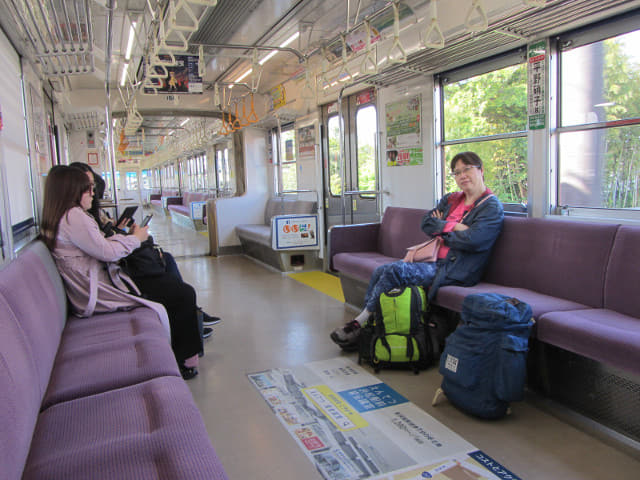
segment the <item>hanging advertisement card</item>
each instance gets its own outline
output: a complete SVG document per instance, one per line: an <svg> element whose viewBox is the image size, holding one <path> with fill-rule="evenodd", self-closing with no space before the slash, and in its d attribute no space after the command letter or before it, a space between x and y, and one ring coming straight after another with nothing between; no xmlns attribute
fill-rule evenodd
<svg viewBox="0 0 640 480"><path fill-rule="evenodd" d="M286 103L286 94L285 89L283 84L277 86L270 91L272 102L272 106L273 110L283 107Z"/></svg>
<svg viewBox="0 0 640 480"><path fill-rule="evenodd" d="M167 75L163 78L154 78L152 81L155 89L144 87L144 93L178 93L203 94L203 84L202 77L199 76L198 67L199 60L197 55L174 55L175 63L171 65L154 66L156 75ZM160 54L159 57L161 61L168 64L171 60L171 56L167 54Z"/></svg>
<svg viewBox="0 0 640 480"><path fill-rule="evenodd" d="M546 115L545 100L545 73L546 43L544 40L533 44L529 45L528 52L528 111L529 129L541 129L545 128L545 119Z"/></svg>

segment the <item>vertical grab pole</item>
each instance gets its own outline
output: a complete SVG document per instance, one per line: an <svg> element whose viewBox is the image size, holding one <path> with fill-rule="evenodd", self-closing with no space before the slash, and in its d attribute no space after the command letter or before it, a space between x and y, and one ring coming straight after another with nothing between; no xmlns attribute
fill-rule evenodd
<svg viewBox="0 0 640 480"><path fill-rule="evenodd" d="M346 223L346 205L345 188L344 167L345 163L344 134L344 117L342 107L342 100L345 87L344 85L340 90L338 97L338 108L339 130L340 173L341 183L342 210L343 224L344 226Z"/></svg>
<svg viewBox="0 0 640 480"><path fill-rule="evenodd" d="M113 128L110 101L111 58L112 50L112 43L111 34L113 26L113 22L114 0L107 0L106 8L108 12L106 33L107 37L105 56L106 69L105 76L105 90L106 102L105 107L107 143L106 147L111 173L113 201L116 206L116 218L119 214L118 207L118 194L116 182L116 167L114 147Z"/></svg>

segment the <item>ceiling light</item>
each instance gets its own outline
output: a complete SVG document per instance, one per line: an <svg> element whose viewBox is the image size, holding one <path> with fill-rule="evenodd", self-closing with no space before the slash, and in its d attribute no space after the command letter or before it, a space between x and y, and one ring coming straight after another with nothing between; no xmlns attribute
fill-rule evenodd
<svg viewBox="0 0 640 480"><path fill-rule="evenodd" d="M300 36L300 32L297 31L283 42L280 46L280 48L285 48L294 41ZM262 67L265 63L279 52L278 50L273 50L258 62ZM238 83L240 82L253 72L253 68L251 68L237 78L234 83ZM234 86L232 85L228 87L231 89Z"/></svg>
<svg viewBox="0 0 640 480"><path fill-rule="evenodd" d="M286 47L294 41L300 36L300 32L296 32L292 35L281 44L280 43L280 48L284 48ZM278 53L278 50L272 50L271 52L262 59L259 62L260 65L263 65L270 59Z"/></svg>
<svg viewBox="0 0 640 480"><path fill-rule="evenodd" d="M234 83L238 83L240 82L250 74L254 71L253 70L252 68L248 70L234 81ZM232 85L231 84L228 88L230 89L234 86Z"/></svg>
<svg viewBox="0 0 640 480"><path fill-rule="evenodd" d="M189 122L190 118L186 118L185 120L180 123L180 127L182 127L187 123Z"/></svg>
<svg viewBox="0 0 640 480"><path fill-rule="evenodd" d="M124 63L121 77L120 86L120 87L124 87L127 79L127 73L129 65L129 63Z"/></svg>
<svg viewBox="0 0 640 480"><path fill-rule="evenodd" d="M173 135L174 131L175 132L174 130L170 130L168 133L169 136Z"/></svg>
<svg viewBox="0 0 640 480"><path fill-rule="evenodd" d="M135 29L137 22L133 20L130 27L128 41L125 55L125 59L127 62L130 60L135 36Z"/></svg>
<svg viewBox="0 0 640 480"><path fill-rule="evenodd" d="M287 47L288 45L294 41L300 36L300 32L297 31L281 44L280 47L283 48Z"/></svg>

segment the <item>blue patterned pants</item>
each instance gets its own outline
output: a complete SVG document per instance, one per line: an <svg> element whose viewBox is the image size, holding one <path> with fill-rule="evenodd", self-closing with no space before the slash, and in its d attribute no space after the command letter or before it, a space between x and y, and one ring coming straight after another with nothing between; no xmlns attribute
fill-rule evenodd
<svg viewBox="0 0 640 480"><path fill-rule="evenodd" d="M381 293L386 292L394 288L401 288L414 285L420 285L427 289L433 281L438 267L437 263L409 263L401 261L397 261L389 264L383 265L375 269L370 280L365 297L365 307L367 311L371 312L375 311L377 302Z"/></svg>

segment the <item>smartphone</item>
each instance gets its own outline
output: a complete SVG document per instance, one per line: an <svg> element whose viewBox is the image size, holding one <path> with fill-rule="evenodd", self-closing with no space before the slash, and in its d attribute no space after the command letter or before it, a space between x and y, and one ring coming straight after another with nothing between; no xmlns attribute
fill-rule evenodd
<svg viewBox="0 0 640 480"><path fill-rule="evenodd" d="M118 219L117 223L114 225L118 226L121 225L123 221L128 218L127 223L125 226L130 226L132 222L133 218L133 216L138 207L136 206L128 206L130 207L126 207L124 211Z"/></svg>
<svg viewBox="0 0 640 480"><path fill-rule="evenodd" d="M147 226L147 225L153 216L153 214L149 214L151 215L147 215L143 220L140 226L143 227Z"/></svg>

